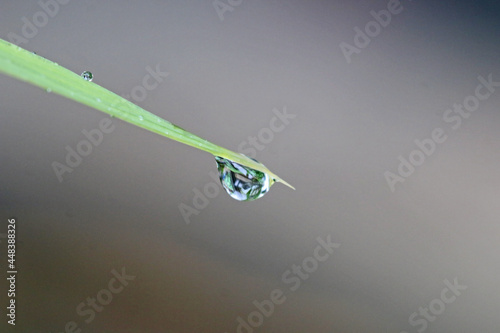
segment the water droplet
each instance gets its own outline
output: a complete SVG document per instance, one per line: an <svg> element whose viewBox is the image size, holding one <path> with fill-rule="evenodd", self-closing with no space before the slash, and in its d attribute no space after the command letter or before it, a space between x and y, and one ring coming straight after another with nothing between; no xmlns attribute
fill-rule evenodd
<svg viewBox="0 0 500 333"><path fill-rule="evenodd" d="M271 179L267 174L245 166L224 158L215 156L219 173L219 177L222 185L228 194L233 198L239 201L250 201L258 199L268 192L271 185Z"/></svg>
<svg viewBox="0 0 500 333"><path fill-rule="evenodd" d="M138 117L140 121L143 121L144 120L143 116L140 116Z"/></svg>
<svg viewBox="0 0 500 333"><path fill-rule="evenodd" d="M37 55L37 53L35 52L30 52L34 55Z"/></svg>
<svg viewBox="0 0 500 333"><path fill-rule="evenodd" d="M88 81L92 81L93 79L93 74L89 71L84 71L81 75L84 79Z"/></svg>
<svg viewBox="0 0 500 333"><path fill-rule="evenodd" d="M49 93L53 92L52 91L52 89L50 88L46 88L46 92Z"/></svg>

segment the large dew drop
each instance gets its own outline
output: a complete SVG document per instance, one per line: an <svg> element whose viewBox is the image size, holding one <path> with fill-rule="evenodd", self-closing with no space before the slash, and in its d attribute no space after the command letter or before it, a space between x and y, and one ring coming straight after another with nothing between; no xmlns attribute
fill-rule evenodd
<svg viewBox="0 0 500 333"><path fill-rule="evenodd" d="M230 160L215 156L220 178L222 185L228 194L233 198L239 201L250 201L258 199L268 192L272 183L270 178L267 174L239 164Z"/></svg>

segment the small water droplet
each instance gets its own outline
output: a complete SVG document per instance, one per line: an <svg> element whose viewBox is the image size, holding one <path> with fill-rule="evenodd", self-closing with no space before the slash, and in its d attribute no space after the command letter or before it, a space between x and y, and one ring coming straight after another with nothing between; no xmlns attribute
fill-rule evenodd
<svg viewBox="0 0 500 333"><path fill-rule="evenodd" d="M144 120L143 116L140 116L138 117L140 121L143 121Z"/></svg>
<svg viewBox="0 0 500 333"><path fill-rule="evenodd" d="M33 51L34 52L30 52L34 55L37 55L37 53Z"/></svg>
<svg viewBox="0 0 500 333"><path fill-rule="evenodd" d="M84 79L88 81L92 81L93 79L93 74L89 71L84 71L81 75Z"/></svg>
<svg viewBox="0 0 500 333"><path fill-rule="evenodd" d="M267 174L245 166L224 158L215 156L219 173L219 177L222 185L228 194L233 198L239 201L250 201L258 199L268 192L271 185L271 179Z"/></svg>
<svg viewBox="0 0 500 333"><path fill-rule="evenodd" d="M96 98L96 101L100 103L101 101L101 99L100 98Z"/></svg>
<svg viewBox="0 0 500 333"><path fill-rule="evenodd" d="M49 93L53 92L52 91L52 89L50 88L46 88L46 92Z"/></svg>

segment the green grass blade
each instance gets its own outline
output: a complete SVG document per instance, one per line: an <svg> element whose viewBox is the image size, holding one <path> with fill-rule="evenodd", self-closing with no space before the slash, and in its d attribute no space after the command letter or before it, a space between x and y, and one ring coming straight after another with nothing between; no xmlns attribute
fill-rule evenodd
<svg viewBox="0 0 500 333"><path fill-rule="evenodd" d="M17 46L4 40L0 39L0 72L44 89L93 108L147 130L207 152L230 160L268 174L271 178L288 186L294 188L264 166L241 154L229 150L214 144L187 131L143 109L120 96L92 82L84 80L81 76L53 62Z"/></svg>

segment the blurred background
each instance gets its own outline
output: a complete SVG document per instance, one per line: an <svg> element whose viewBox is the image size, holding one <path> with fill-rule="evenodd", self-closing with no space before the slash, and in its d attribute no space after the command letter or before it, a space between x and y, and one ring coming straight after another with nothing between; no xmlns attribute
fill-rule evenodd
<svg viewBox="0 0 500 333"><path fill-rule="evenodd" d="M0 75L0 219L0 300L3 310L0 332L153 332L182 333L205 332L319 332L498 332L500 300L499 227L500 97L500 7L496 1L301 1L295 0L117 1L12 1L0 0L0 36L74 71L92 71L95 82L183 128L220 145L252 155L297 188L295 192L277 183L263 199L241 203L230 198L215 180L215 162L212 156L115 119L98 144L72 165L66 160L69 153L89 146L85 133L99 131L105 114L5 76ZM15 217L17 239L16 326L7 324L7 219ZM483 99L473 97L478 89Z"/></svg>

